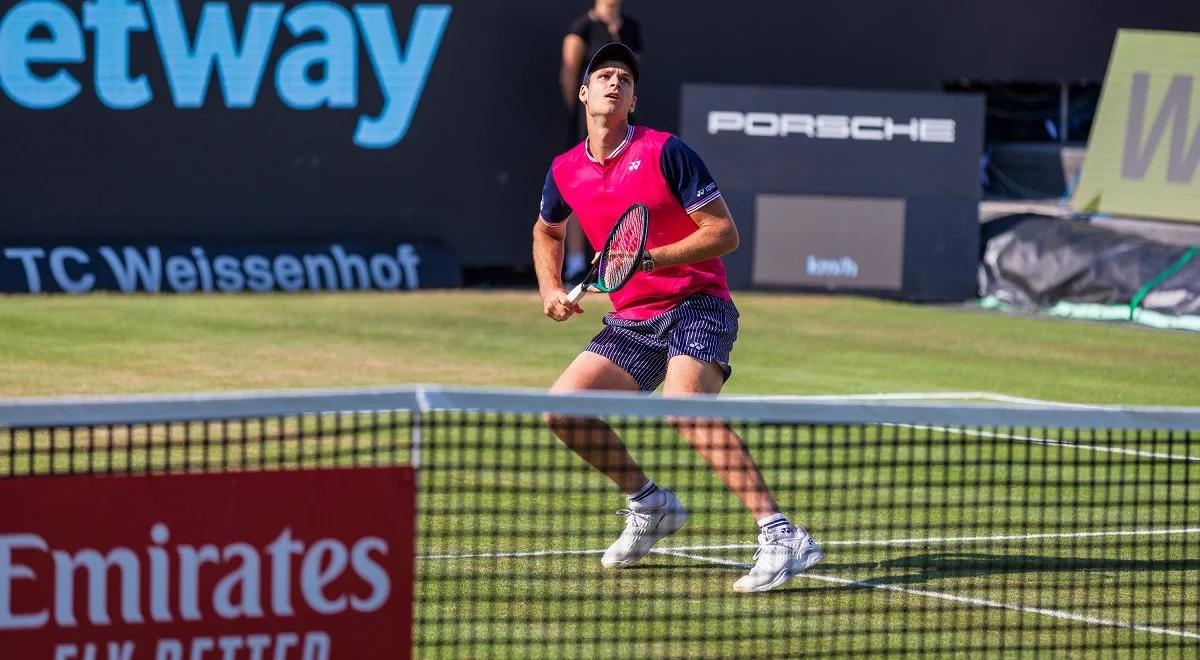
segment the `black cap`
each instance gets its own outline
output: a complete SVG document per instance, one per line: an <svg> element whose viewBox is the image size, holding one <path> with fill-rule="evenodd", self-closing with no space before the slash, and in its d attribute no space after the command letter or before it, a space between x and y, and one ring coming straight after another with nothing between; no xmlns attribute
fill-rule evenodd
<svg viewBox="0 0 1200 660"><path fill-rule="evenodd" d="M639 79L639 65L636 57L630 48L619 42L610 42L598 50L592 58L584 72L583 81L585 85L589 76L605 62L614 61L626 64L629 68L636 84Z"/></svg>

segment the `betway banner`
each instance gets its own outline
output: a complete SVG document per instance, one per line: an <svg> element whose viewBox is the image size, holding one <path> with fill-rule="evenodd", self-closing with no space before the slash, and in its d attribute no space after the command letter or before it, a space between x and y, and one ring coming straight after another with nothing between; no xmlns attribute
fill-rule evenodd
<svg viewBox="0 0 1200 660"><path fill-rule="evenodd" d="M141 476L80 476L0 480L0 554L0 642L4 657L26 660L107 659L136 660L243 659L316 660L410 657L415 538L414 470L401 467L199 475Z"/></svg>
<svg viewBox="0 0 1200 660"><path fill-rule="evenodd" d="M1104 82L1101 101L1093 124L1079 186L1072 197L1072 206L1080 211L1200 222L1200 33L1119 30Z"/></svg>
<svg viewBox="0 0 1200 660"><path fill-rule="evenodd" d="M433 237L452 247L459 260L477 267L528 262L528 226L534 221L540 182L562 131L498 129L493 121L468 121L465 90L481 91L496 108L560 106L551 84L541 102L528 100L534 81L500 84L478 55L508 46L511 30L495 29L504 19L559 41L572 9L540 18L500 3L328 0L9 0L0 3L0 176L0 245L55 247L85 241L105 245L135 237L146 244L209 242L371 240L378 236ZM109 262L93 252L95 275L102 279ZM286 262L272 280L290 282ZM243 271L248 282L263 281Z"/></svg>
<svg viewBox="0 0 1200 660"><path fill-rule="evenodd" d="M166 95L175 108L204 107L213 78L220 78L218 103L228 109L251 108L258 102L265 78L280 103L295 111L324 107L353 110L359 107L358 51L362 50L374 84L384 99L377 114L359 113L353 133L353 143L362 148L386 148L397 144L406 134L451 14L449 4L424 4L416 7L406 41L399 39L391 7L376 3L344 5L331 2L308 2L289 8L278 2L249 2L239 27L227 2L198 2L199 16L192 28L186 20L179 0L87 0L77 9L55 0L20 0L10 7L0 21L0 89L14 102L29 109L48 110L70 105L85 89L66 64L91 63L94 68L92 91L103 106L116 110L133 110L147 105L158 95ZM131 43L152 40L165 82L157 91L144 71L145 62L131 62Z"/></svg>
<svg viewBox="0 0 1200 660"><path fill-rule="evenodd" d="M96 290L155 293L308 291L395 290L462 286L461 272L448 248L434 241L393 243L268 244L253 246L225 246L214 244L149 245L145 244L0 246L0 293L85 293Z"/></svg>

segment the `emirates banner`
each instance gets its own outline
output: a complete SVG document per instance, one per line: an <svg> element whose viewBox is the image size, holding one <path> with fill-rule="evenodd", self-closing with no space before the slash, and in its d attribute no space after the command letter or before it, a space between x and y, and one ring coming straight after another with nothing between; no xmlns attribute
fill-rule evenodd
<svg viewBox="0 0 1200 660"><path fill-rule="evenodd" d="M415 480L412 468L351 469L164 476L78 476L0 480L0 554L0 636L4 657L26 659L192 660L202 658L269 660L410 657L415 538Z"/></svg>

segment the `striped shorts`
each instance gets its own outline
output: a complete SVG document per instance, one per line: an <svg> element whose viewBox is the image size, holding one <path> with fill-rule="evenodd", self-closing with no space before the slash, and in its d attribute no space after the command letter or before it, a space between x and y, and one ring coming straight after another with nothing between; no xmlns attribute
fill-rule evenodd
<svg viewBox="0 0 1200 660"><path fill-rule="evenodd" d="M739 313L731 301L705 294L697 294L687 298L673 309L643 321L620 319L609 313L604 318L605 327L591 341L584 350L606 357L632 375L643 391L653 391L664 382L668 360L678 355L688 355L705 362L713 362L721 368L727 381L732 371L728 360L737 335Z"/></svg>

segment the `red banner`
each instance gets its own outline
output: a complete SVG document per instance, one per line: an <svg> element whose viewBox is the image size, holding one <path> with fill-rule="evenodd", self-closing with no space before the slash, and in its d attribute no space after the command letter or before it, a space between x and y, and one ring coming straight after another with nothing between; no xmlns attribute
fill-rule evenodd
<svg viewBox="0 0 1200 660"><path fill-rule="evenodd" d="M25 660L325 660L335 658L408 658L410 654L415 542L415 474L411 468L352 469L157 476L78 476L0 480L0 656Z"/></svg>

